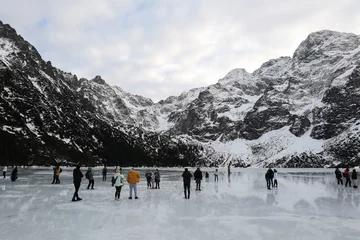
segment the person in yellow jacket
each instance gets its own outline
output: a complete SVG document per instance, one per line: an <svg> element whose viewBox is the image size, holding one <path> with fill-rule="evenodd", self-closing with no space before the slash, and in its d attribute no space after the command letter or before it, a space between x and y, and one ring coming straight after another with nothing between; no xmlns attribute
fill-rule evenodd
<svg viewBox="0 0 360 240"><path fill-rule="evenodd" d="M137 184L140 180L140 174L132 168L128 173L126 178L128 183L129 183L130 196L129 199L132 199L132 191L134 191L135 199L138 199L137 192Z"/></svg>

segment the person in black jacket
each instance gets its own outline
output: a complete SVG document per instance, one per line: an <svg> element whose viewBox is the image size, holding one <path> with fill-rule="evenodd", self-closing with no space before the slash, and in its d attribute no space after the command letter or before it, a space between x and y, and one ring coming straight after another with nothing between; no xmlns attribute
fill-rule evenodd
<svg viewBox="0 0 360 240"><path fill-rule="evenodd" d="M83 175L80 169L80 167L78 164L75 169L73 171L73 181L75 189L74 195L72 199L72 201L78 201L82 200L78 195L78 191L80 187L81 181L83 177Z"/></svg>
<svg viewBox="0 0 360 240"><path fill-rule="evenodd" d="M355 169L353 169L353 171L351 175L351 177L353 184L353 188L357 188L357 173Z"/></svg>
<svg viewBox="0 0 360 240"><path fill-rule="evenodd" d="M56 172L57 168L56 165L53 169L53 180L51 184L55 184L56 180Z"/></svg>
<svg viewBox="0 0 360 240"><path fill-rule="evenodd" d="M151 188L151 184L152 172L150 171L148 171L145 175L147 182L147 187L148 189Z"/></svg>
<svg viewBox="0 0 360 240"><path fill-rule="evenodd" d="M337 169L336 167L335 173L335 177L336 175L338 185L341 185L339 184L343 185L342 176L341 172L338 167Z"/></svg>
<svg viewBox="0 0 360 240"><path fill-rule="evenodd" d="M265 177L267 184L267 189L270 190L271 190L270 186L274 187L273 186L273 181L274 173L271 168L269 168L265 175Z"/></svg>
<svg viewBox="0 0 360 240"><path fill-rule="evenodd" d="M184 188L185 199L190 199L190 186L192 175L188 170L186 167L185 170L182 175L183 178Z"/></svg>
<svg viewBox="0 0 360 240"><path fill-rule="evenodd" d="M17 177L18 179L18 170L16 165L11 174L11 181L14 181L12 182L16 181Z"/></svg>
<svg viewBox="0 0 360 240"><path fill-rule="evenodd" d="M200 168L197 168L197 169L194 174L194 178L196 182L196 191L201 191L201 181L203 177Z"/></svg>

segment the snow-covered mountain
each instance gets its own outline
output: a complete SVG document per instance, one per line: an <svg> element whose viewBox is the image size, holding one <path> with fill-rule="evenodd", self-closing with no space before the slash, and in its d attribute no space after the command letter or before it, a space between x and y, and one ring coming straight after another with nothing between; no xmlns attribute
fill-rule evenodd
<svg viewBox="0 0 360 240"><path fill-rule="evenodd" d="M141 160L135 161L136 164L151 165L179 165L190 164L223 165L229 163L239 166L252 166L317 167L342 163L352 165L359 164L360 140L360 37L354 34L325 31L312 33L299 46L292 57L283 57L266 62L251 74L242 69L234 69L216 83L207 87L197 88L155 103L150 99L128 93L117 86L110 86L99 75L90 80L79 79L75 76L52 67L50 62L44 62L33 46L26 42L8 25L0 24L0 134L12 140L2 152L7 156L17 146L24 144L23 150L25 155L32 151L38 151L30 162L38 162L38 158L44 158L44 162L49 161L50 156L74 162L74 156L93 159L92 162L115 162L141 153ZM57 142L61 142L61 152L57 147ZM126 160L130 165L134 160Z"/></svg>

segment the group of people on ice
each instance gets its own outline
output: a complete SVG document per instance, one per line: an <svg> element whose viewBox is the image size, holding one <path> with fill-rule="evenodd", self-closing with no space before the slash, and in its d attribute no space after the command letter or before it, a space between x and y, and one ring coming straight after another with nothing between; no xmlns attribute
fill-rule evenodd
<svg viewBox="0 0 360 240"><path fill-rule="evenodd" d="M62 170L60 166L55 166L53 169L53 180L51 184L60 184L60 174L62 171Z"/></svg>
<svg viewBox="0 0 360 240"><path fill-rule="evenodd" d="M128 173L126 179L129 185L130 193L129 199L133 199L132 198L134 192L135 199L138 199L137 192L137 184L140 180L140 174L132 168ZM124 184L124 177L121 167L120 169L116 167L114 174L111 180L112 186L116 187L115 188L115 200L119 200L122 187ZM84 176L81 170L79 164L73 171L73 182L75 190L72 201L79 201L83 199L79 197L78 193L81 183L82 179ZM90 166L85 174L85 176L89 181L87 189L94 189L94 173ZM107 170L106 165L102 172L103 177L103 181L106 181Z"/></svg>
<svg viewBox="0 0 360 240"><path fill-rule="evenodd" d="M11 181L16 181L18 177L18 171L17 166L15 166L12 172L10 177ZM3 171L3 178L6 178L7 170L8 170L7 166L4 166Z"/></svg>
<svg viewBox="0 0 360 240"><path fill-rule="evenodd" d="M203 176L202 172L199 167L192 175L186 167L182 175L184 186L184 191L185 199L190 199L190 187L191 179L193 176L196 183L196 191L201 191L201 181L203 180ZM129 185L129 199L133 198L138 199L137 190L137 184L140 180L140 174L133 168L127 173L126 180ZM122 169L115 167L114 174L111 180L112 184L115 188L115 201L120 199L121 190L124 183L125 178ZM160 189L160 173L157 168L154 172L150 171L146 172L145 177L147 181L147 189ZM79 201L83 199L78 196L78 192L81 184L82 179L84 176L79 166L75 166L77 167L73 170L73 182L75 190L72 201ZM87 189L94 189L94 174L90 166L85 174L85 176L89 181ZM103 176L103 181L106 181L107 168L105 166L102 172ZM218 181L218 177L219 173L217 168L214 174L216 183ZM209 176L208 172L206 176L207 177Z"/></svg>
<svg viewBox="0 0 360 240"><path fill-rule="evenodd" d="M156 189L160 189L160 174L158 169L156 169L155 172L149 171L145 174L145 177L147 181L147 188Z"/></svg>
<svg viewBox="0 0 360 240"><path fill-rule="evenodd" d="M77 201L82 200L78 195L78 193L83 176L89 181L86 189L94 189L94 173L91 167L89 167L84 176L79 166L77 166L73 171L73 182L75 190L72 201ZM190 189L191 179L194 178L196 185L196 191L201 191L201 183L203 179L203 174L199 167L193 174L186 168L182 174L185 199L190 199ZM345 178L345 188L346 186L357 188L357 173L355 168L351 173L348 167L342 172L336 167L335 174L338 185L343 185L343 182L342 178ZM140 175L133 167L128 173L125 180L128 182L130 194L129 199L133 198L138 199L137 190L137 184L140 180ZM121 168L116 167L111 180L112 184L115 188L115 200L119 200L122 187L124 185L125 177ZM147 189L160 189L160 173L158 169L151 171L146 172L145 176L147 183ZM265 175L267 189L271 190L271 187L276 188L278 187L278 183L277 170L269 168ZM52 184L60 184L60 174L62 170L60 166L53 167L53 179ZM18 170L16 166L12 171L10 179L15 182L18 177ZM102 180L105 181L108 173L106 165L102 170ZM219 172L217 168L214 173L214 179L217 183L219 179ZM3 167L3 178L6 178L7 167ZM228 177L230 177L231 172L229 165L228 170ZM205 178L209 178L209 175L207 171L205 174Z"/></svg>
<svg viewBox="0 0 360 240"><path fill-rule="evenodd" d="M336 167L335 174L337 181L338 185L343 185L343 181L342 179L344 176L345 180L345 187L349 186L350 187L356 188L358 187L357 182L357 174L356 169L353 169L352 173L351 174L349 168L346 168L342 174L338 167L337 169Z"/></svg>
<svg viewBox="0 0 360 240"><path fill-rule="evenodd" d="M273 169L269 168L265 175L265 177L267 185L267 189L270 190L271 190L271 187L276 188L278 187L277 175L277 171L276 169L272 170Z"/></svg>

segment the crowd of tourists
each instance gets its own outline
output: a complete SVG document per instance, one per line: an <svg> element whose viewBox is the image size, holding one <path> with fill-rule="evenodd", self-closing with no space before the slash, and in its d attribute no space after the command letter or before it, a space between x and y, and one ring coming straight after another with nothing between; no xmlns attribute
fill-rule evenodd
<svg viewBox="0 0 360 240"><path fill-rule="evenodd" d="M112 186L115 187L115 199L119 201L122 187L125 181L129 184L129 199L133 198L138 199L137 190L137 185L140 180L140 174L133 168L128 172L125 178L122 168L115 167L111 182ZM95 182L94 177L94 173L91 167L89 167L84 176L79 165L77 166L73 171L73 182L75 190L72 201L78 201L82 200L78 194L82 179L85 176L88 181L87 189L94 189ZM203 174L199 167L196 169L193 174L186 167L182 174L185 199L190 199L190 188L192 177L196 184L196 191L201 191L201 183L203 179ZM350 187L357 188L357 174L356 169L353 169L351 173L348 167L342 173L339 168L336 168L335 173L338 185L343 185L343 177L345 180L345 187ZM144 176L147 182L147 189L160 189L160 181L161 177L158 169L147 171ZM278 173L276 169L268 168L265 176L267 190L278 187ZM60 175L62 171L61 166L55 166L53 169L53 180L51 184L60 184ZM15 181L18 177L18 170L16 166L12 171L10 177L11 181ZM102 170L102 181L107 181L108 170L106 166ZM219 180L219 172L217 168L214 172L214 180L217 184ZM5 165L3 169L3 178L6 178L8 169ZM228 173L229 183L230 181L231 168L229 163L227 174ZM205 171L205 178L209 179L209 173Z"/></svg>
<svg viewBox="0 0 360 240"><path fill-rule="evenodd" d="M345 187L351 187L356 188L358 187L357 180L357 174L356 169L352 169L354 170L350 173L350 172L349 168L346 168L342 174L338 167L337 169L336 167L335 174L337 180L337 184L339 185L343 185L343 181L342 178L345 178Z"/></svg>

